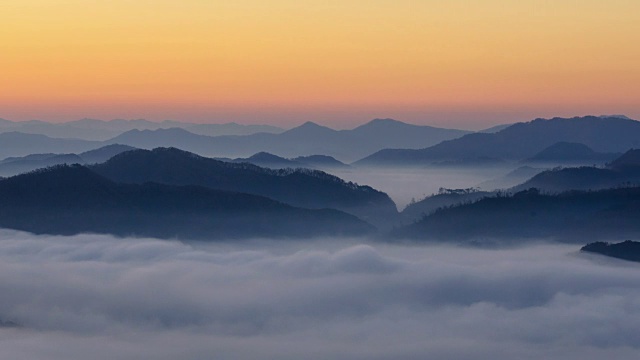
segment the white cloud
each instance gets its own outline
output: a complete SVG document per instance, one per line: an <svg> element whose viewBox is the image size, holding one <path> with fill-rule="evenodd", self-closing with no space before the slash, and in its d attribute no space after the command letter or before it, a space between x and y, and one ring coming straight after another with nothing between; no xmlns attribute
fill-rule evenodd
<svg viewBox="0 0 640 360"><path fill-rule="evenodd" d="M187 245L182 243L147 239L117 239L106 236L49 237L2 231L0 239L0 320L20 322L21 328L0 328L0 358L51 359L205 359L494 359L498 358L563 359L635 359L640 353L640 265L581 254L571 245L537 245L514 249L487 250L434 246L364 245L353 239L332 239L310 242L250 242Z"/></svg>

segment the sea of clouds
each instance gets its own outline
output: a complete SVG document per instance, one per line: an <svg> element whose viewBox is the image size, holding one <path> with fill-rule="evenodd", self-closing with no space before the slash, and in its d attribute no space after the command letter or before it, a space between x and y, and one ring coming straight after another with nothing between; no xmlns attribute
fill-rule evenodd
<svg viewBox="0 0 640 360"><path fill-rule="evenodd" d="M149 239L123 239L94 235L67 237L38 236L5 230L0 233L0 324L0 359L451 359L637 359L640 352L640 265L577 252L577 246L540 244L508 249L481 249L424 245L400 245L378 244L361 239L322 239L311 241L260 241L235 243L195 244Z"/></svg>

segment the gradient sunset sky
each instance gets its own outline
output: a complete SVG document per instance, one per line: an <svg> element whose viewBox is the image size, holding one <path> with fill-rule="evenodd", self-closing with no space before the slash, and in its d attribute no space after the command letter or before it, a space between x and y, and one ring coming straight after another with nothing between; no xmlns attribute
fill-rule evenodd
<svg viewBox="0 0 640 360"><path fill-rule="evenodd" d="M378 117L390 117L410 122L461 128L478 128L499 123L541 117L620 113L640 119L640 0L523 0L515 1L345 0L340 1L274 0L108 0L3 0L0 4L0 117L13 120L39 119L58 122L86 117L105 119L122 118L170 119L199 122L269 123L287 126L310 120L340 128Z"/></svg>

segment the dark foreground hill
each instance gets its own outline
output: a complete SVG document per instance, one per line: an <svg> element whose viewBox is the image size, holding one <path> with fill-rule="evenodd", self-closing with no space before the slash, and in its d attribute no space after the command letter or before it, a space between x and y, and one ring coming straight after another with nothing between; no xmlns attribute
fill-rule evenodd
<svg viewBox="0 0 640 360"><path fill-rule="evenodd" d="M623 242L614 244L605 242L596 242L588 244L581 248L581 251L586 252L597 253L603 255L630 261L640 262L640 242L627 240Z"/></svg>
<svg viewBox="0 0 640 360"><path fill-rule="evenodd" d="M535 188L512 195L502 195L484 198L476 202L442 209L435 212L410 225L394 230L393 236L399 238L450 241L460 241L490 239L498 239L504 241L518 241L522 239L553 239L565 241L586 242L603 239L640 236L640 187L603 190L594 192L567 192L556 195L541 194Z"/></svg>
<svg viewBox="0 0 640 360"><path fill-rule="evenodd" d="M173 185L196 185L220 190L240 192L264 196L298 207L317 209L322 208L333 208L353 214L368 222L383 228L397 217L397 209L388 195L367 186L361 186L317 170L297 169L272 170L245 163L238 164L220 161L173 148L158 148L153 150L134 150L117 155L106 162L92 167L94 171L116 182L139 184L151 182Z"/></svg>
<svg viewBox="0 0 640 360"><path fill-rule="evenodd" d="M150 183L140 184L117 184L80 165L61 165L5 179L0 181L0 227L28 231L33 233L69 235L81 233L101 233L126 236L210 240L216 239L262 237L307 237L327 235L362 235L373 231L372 226L354 216L332 209L312 210L293 207L261 196L215 190L194 186L175 186Z"/></svg>
<svg viewBox="0 0 640 360"><path fill-rule="evenodd" d="M610 153L621 153L631 148L640 147L640 122L620 117L605 117L587 116L572 118L537 119L529 122L514 124L496 133L473 133L426 148L417 150L407 149L388 149L377 152L355 163L356 165L373 166L422 166L445 161L457 161L464 160L468 162L474 159L500 159L516 161L531 158L548 147L560 142L582 143L597 152Z"/></svg>

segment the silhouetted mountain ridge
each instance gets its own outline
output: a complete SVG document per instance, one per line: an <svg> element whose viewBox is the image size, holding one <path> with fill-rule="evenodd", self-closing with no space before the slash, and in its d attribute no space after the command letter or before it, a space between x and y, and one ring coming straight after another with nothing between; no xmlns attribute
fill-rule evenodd
<svg viewBox="0 0 640 360"><path fill-rule="evenodd" d="M0 226L37 233L69 235L88 232L113 234L120 236L148 236L162 238L198 239L203 240L256 237L308 237L326 235L361 235L372 231L373 227L355 217L336 210L327 209L313 210L297 208L263 197L254 195L209 189L197 186L176 186L153 183L135 184L117 184L80 165L58 165L9 178L0 181Z"/></svg>
<svg viewBox="0 0 640 360"><path fill-rule="evenodd" d="M595 190L626 186L635 186L640 185L640 150L630 150L611 163L606 168L590 167L577 167L553 169L538 174L522 184L514 187L512 191L519 191L530 188L535 188L549 192L560 192L570 190Z"/></svg>
<svg viewBox="0 0 640 360"><path fill-rule="evenodd" d="M550 239L585 243L589 241L619 237L627 237L640 236L640 222L637 221L640 216L640 187L611 189L590 192L572 191L555 195L543 194L534 188L510 195L499 194L493 197L484 197L476 202L440 209L413 224L397 229L393 232L393 237L440 241L482 241L494 239L505 242L516 242L534 239Z"/></svg>
<svg viewBox="0 0 640 360"><path fill-rule="evenodd" d="M356 215L364 220L377 225L392 221L398 215L395 205L388 195L367 186L361 186L317 170L303 169L282 169L278 170L262 168L248 163L233 163L202 157L192 153L173 148L157 148L153 150L137 150L125 152L115 156L108 161L91 167L96 172L116 182L141 184L149 181L173 185L197 185L215 189L247 193L265 196L295 206L307 208L333 208Z"/></svg>
<svg viewBox="0 0 640 360"><path fill-rule="evenodd" d="M176 147L205 156L235 158L246 158L256 153L266 152L286 158L315 155L327 155L341 160L352 161L378 150L388 147L418 148L428 146L469 133L465 131L407 124L397 121L384 120L372 122L350 130L335 130L312 122L308 122L279 134L260 133L244 136L224 136L210 137L192 134L185 130L179 131L172 129L172 133L162 130L130 131L112 139L107 142L125 144L140 148L150 149L158 147Z"/></svg>
<svg viewBox="0 0 640 360"><path fill-rule="evenodd" d="M495 133L477 133L469 134L457 139L445 141L431 147L417 150L411 149L386 149L377 152L356 162L356 165L378 166L389 165L405 166L426 165L440 161L451 161L474 158L489 158L511 160L521 160L529 158L546 148L558 142L582 143L597 152L620 153L632 148L640 146L640 122L616 117L605 118L594 116L587 117L539 119L524 123L517 123Z"/></svg>
<svg viewBox="0 0 640 360"><path fill-rule="evenodd" d="M607 256L630 261L640 262L640 242L627 240L619 243L597 242L591 243L586 245L581 248L581 251L595 253Z"/></svg>
<svg viewBox="0 0 640 360"><path fill-rule="evenodd" d="M554 144L546 148L532 157L523 161L529 163L567 164L586 164L601 163L610 161L621 155L620 153L602 153L596 152L584 144L566 142L562 141Z"/></svg>
<svg viewBox="0 0 640 360"><path fill-rule="evenodd" d="M109 145L96 149L76 154L55 154L51 153L45 154L33 154L22 157L10 157L0 161L0 175L11 176L41 168L57 165L66 164L88 164L101 163L122 152L136 149L128 146L116 144L117 145Z"/></svg>

